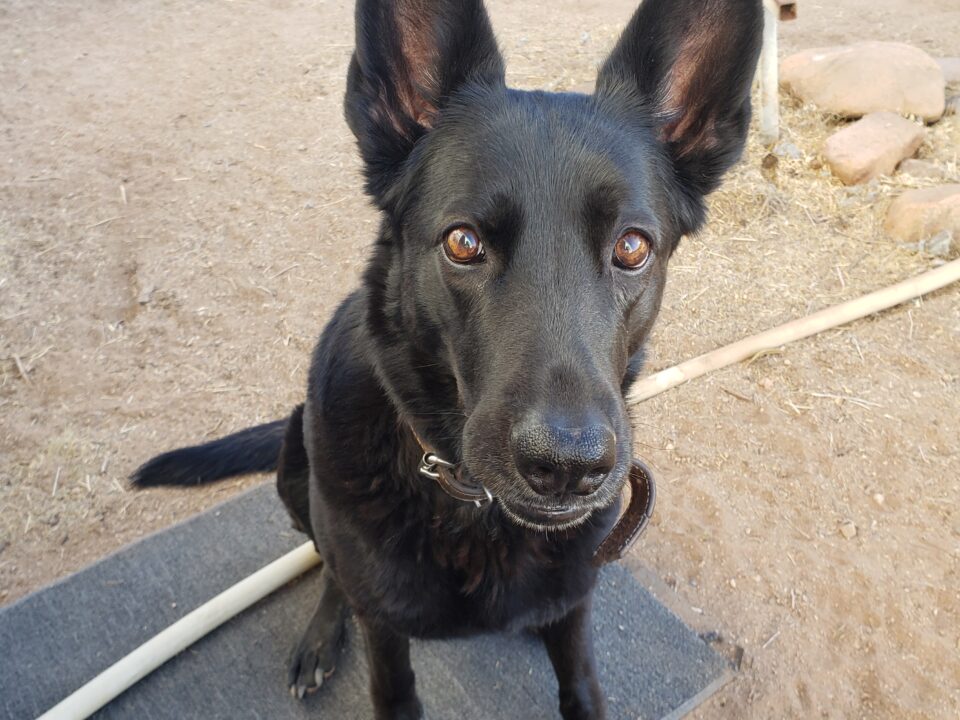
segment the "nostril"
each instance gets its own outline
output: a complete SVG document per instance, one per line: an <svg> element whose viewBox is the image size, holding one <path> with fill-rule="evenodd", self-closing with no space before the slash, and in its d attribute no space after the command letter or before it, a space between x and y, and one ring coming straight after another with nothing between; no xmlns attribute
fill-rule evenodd
<svg viewBox="0 0 960 720"><path fill-rule="evenodd" d="M583 497L591 495L600 488L612 469L612 465L608 467L605 465L586 474L576 485L573 494L577 496Z"/></svg>
<svg viewBox="0 0 960 720"><path fill-rule="evenodd" d="M537 494L544 495L550 495L556 492L557 479L554 474L558 471L553 467L543 464L537 464L529 465L519 462L518 467L521 474L526 480L528 484Z"/></svg>

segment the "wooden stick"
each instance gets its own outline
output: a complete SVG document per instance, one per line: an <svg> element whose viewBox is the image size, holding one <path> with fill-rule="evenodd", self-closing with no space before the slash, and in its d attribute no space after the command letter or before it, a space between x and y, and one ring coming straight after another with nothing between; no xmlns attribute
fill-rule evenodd
<svg viewBox="0 0 960 720"><path fill-rule="evenodd" d="M892 307L960 280L960 260L955 260L938 268L892 286L790 322L741 340L652 375L638 382L627 396L628 405L638 403L709 372L723 368L757 354L847 323Z"/></svg>
<svg viewBox="0 0 960 720"><path fill-rule="evenodd" d="M189 646L225 622L319 563L321 559L314 549L312 542L307 542L228 589L188 614L104 671L41 716L38 720L82 720L87 718L141 679Z"/></svg>
<svg viewBox="0 0 960 720"><path fill-rule="evenodd" d="M778 34L778 22L781 8L776 0L764 0L764 19L763 42L759 65L761 97L761 121L760 136L763 144L772 145L778 141L780 132L779 101Z"/></svg>

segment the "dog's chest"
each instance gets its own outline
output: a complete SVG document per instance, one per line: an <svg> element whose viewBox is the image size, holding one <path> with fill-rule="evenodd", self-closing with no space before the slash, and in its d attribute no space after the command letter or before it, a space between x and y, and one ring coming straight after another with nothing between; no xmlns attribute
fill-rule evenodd
<svg viewBox="0 0 960 720"><path fill-rule="evenodd" d="M586 548L596 541L591 537L576 537L563 542L510 528L482 526L453 530L435 525L407 526L404 532L394 534L392 543L381 545L385 550L371 555L368 567L349 570L362 594L371 604L371 609L388 617L392 625L416 637L446 637L494 631L513 631L545 625L562 617L589 593L597 576Z"/></svg>

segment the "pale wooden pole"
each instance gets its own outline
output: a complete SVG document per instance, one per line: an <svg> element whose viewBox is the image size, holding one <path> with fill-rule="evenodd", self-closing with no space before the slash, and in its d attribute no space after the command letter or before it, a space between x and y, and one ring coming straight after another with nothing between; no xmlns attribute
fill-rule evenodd
<svg viewBox="0 0 960 720"><path fill-rule="evenodd" d="M925 273L892 286L790 322L741 340L659 372L636 383L627 398L628 405L638 403L695 378L751 357L760 352L776 348L897 305L960 280L960 258Z"/></svg>
<svg viewBox="0 0 960 720"><path fill-rule="evenodd" d="M38 720L82 720L87 718L140 680L186 648L244 610L321 562L312 542L307 542L226 590L161 632L94 678L41 716Z"/></svg>

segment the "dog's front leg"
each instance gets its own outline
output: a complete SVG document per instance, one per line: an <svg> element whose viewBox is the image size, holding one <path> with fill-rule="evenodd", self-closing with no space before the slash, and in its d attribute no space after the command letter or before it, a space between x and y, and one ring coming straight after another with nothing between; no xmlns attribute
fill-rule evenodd
<svg viewBox="0 0 960 720"><path fill-rule="evenodd" d="M592 629L590 623L591 600L587 599L558 621L541 628L540 632L557 676L559 687L560 710L564 720L603 720L606 716L605 699L598 679L593 651Z"/></svg>
<svg viewBox="0 0 960 720"><path fill-rule="evenodd" d="M371 687L371 693L376 720L417 720L423 716L421 704L416 694L414 673L410 664L409 637L399 634L381 624L362 619L361 623L365 640Z"/></svg>

